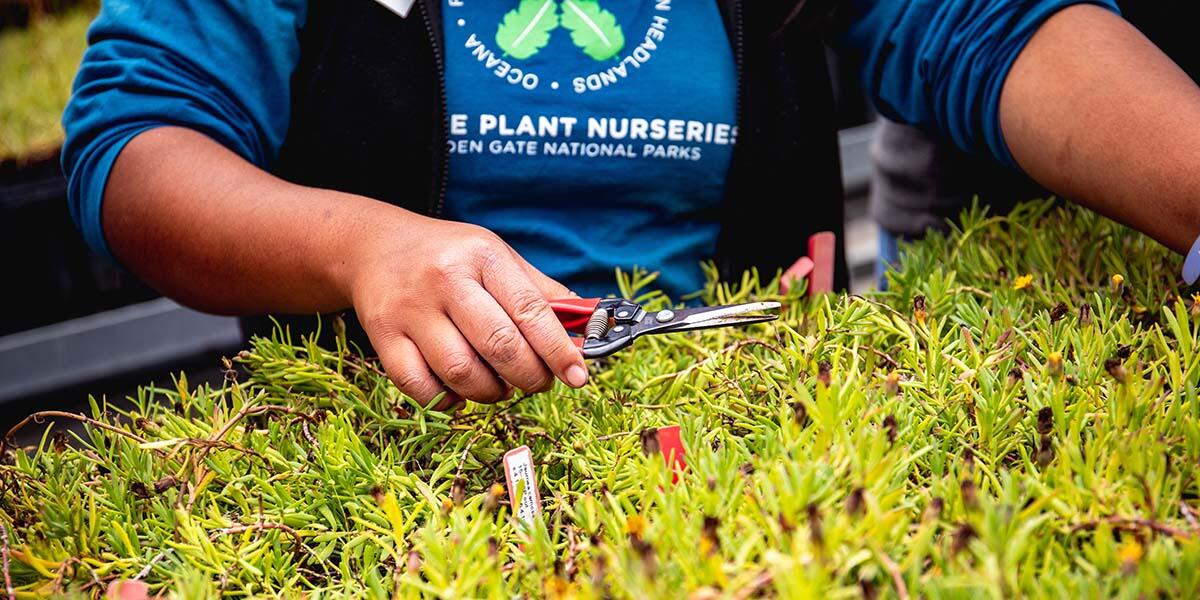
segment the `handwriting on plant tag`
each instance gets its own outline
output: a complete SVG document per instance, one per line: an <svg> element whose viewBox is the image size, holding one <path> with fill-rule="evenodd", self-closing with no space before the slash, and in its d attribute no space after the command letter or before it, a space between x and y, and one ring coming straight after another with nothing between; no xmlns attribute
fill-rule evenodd
<svg viewBox="0 0 1200 600"><path fill-rule="evenodd" d="M507 451L503 458L503 461L508 491L514 514L517 518L526 523L533 523L542 510L540 495L538 490L531 452L527 445Z"/></svg>

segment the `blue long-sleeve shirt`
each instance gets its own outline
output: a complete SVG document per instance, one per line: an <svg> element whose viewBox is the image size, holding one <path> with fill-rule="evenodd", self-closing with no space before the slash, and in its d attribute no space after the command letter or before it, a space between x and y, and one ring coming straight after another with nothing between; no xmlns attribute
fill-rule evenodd
<svg viewBox="0 0 1200 600"><path fill-rule="evenodd" d="M62 157L72 215L91 248L112 259L101 225L101 206L109 171L124 145L137 134L161 125L185 126L204 133L256 165L267 168L277 156L289 124L289 81L301 54L298 33L305 20L306 0L273 0L268 3L243 0L106 0L88 33L89 42L63 122L67 137ZM1096 4L1116 10L1115 0L852 0L860 13L841 41L863 55L866 90L882 112L895 120L941 132L967 151L984 152L1009 165L1014 164L999 127L999 100L1003 82L1014 60L1041 23L1061 8L1080 3Z"/></svg>

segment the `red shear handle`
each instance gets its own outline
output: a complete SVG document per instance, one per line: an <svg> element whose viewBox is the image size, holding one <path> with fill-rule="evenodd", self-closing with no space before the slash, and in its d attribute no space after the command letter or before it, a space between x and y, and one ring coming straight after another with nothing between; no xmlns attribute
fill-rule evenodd
<svg viewBox="0 0 1200 600"><path fill-rule="evenodd" d="M600 302L600 298L571 298L567 299L551 300L550 304L557 317L568 332L583 334L588 321Z"/></svg>

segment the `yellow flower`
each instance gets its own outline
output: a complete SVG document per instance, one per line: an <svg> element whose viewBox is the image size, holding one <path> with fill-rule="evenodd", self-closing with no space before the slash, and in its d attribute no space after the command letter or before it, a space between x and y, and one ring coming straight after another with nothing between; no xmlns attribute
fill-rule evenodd
<svg viewBox="0 0 1200 600"><path fill-rule="evenodd" d="M627 518L627 521L625 527L625 531L628 535L636 537L641 537L645 531L646 525L645 519L639 515L632 515Z"/></svg>
<svg viewBox="0 0 1200 600"><path fill-rule="evenodd" d="M506 492L503 486L498 483L494 483L489 489L487 494L484 499L483 503L483 507L486 512L491 512L497 509Z"/></svg>
<svg viewBox="0 0 1200 600"><path fill-rule="evenodd" d="M552 575L544 581L544 587L545 597L558 599L575 597L570 583L564 579L556 575Z"/></svg>
<svg viewBox="0 0 1200 600"><path fill-rule="evenodd" d="M891 371L887 376L884 383L884 390L889 395L897 395L900 390L899 386L900 378L899 373L895 371Z"/></svg>
<svg viewBox="0 0 1200 600"><path fill-rule="evenodd" d="M1015 281L1013 285L1013 289L1018 291L1023 290L1031 286L1033 279L1033 274L1026 274L1018 277Z"/></svg>
<svg viewBox="0 0 1200 600"><path fill-rule="evenodd" d="M1124 281L1123 275L1119 274L1113 274L1111 277L1111 283L1114 288L1120 288Z"/></svg>
<svg viewBox="0 0 1200 600"><path fill-rule="evenodd" d="M1137 540L1132 537L1122 545L1118 552L1118 556L1122 564L1122 568L1127 571L1136 566L1143 555L1143 547Z"/></svg>
<svg viewBox="0 0 1200 600"><path fill-rule="evenodd" d="M1063 363L1063 356L1061 352L1055 351L1047 354L1047 368L1051 375L1056 376L1060 375L1062 373Z"/></svg>

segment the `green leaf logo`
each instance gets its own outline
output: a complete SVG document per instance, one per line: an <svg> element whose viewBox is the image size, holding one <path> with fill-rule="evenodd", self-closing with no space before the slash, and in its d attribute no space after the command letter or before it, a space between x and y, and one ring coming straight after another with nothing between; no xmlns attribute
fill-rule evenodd
<svg viewBox="0 0 1200 600"><path fill-rule="evenodd" d="M563 14L561 19L563 27L571 31L572 42L587 55L598 61L609 60L618 54L624 46L625 41L623 32L614 15L600 6L598 0L563 0Z"/></svg>
<svg viewBox="0 0 1200 600"><path fill-rule="evenodd" d="M507 54L518 59L525 59L537 53L549 42L550 34L559 24L556 0L521 0L519 6L506 14L496 33L496 42Z"/></svg>

